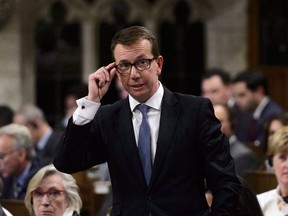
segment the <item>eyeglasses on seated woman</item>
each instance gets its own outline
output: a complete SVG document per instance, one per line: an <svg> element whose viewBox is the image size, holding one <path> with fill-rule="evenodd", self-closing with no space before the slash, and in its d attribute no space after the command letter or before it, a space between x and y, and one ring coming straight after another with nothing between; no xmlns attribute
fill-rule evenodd
<svg viewBox="0 0 288 216"><path fill-rule="evenodd" d="M63 173L59 171L52 165L47 165L39 170L33 177L30 181L28 185L26 194L25 199L25 205L29 212L31 216L49 215L58 216L80 216L80 210L82 206L82 202L79 193L79 189L77 185L75 180L72 175Z"/></svg>

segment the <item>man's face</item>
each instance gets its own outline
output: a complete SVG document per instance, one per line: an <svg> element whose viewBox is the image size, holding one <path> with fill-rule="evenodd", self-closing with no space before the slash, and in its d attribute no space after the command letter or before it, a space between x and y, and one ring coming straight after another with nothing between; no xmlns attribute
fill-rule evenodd
<svg viewBox="0 0 288 216"><path fill-rule="evenodd" d="M257 102L256 93L249 90L244 82L238 82L234 84L233 83L232 89L235 100L236 105L242 110L247 111L254 111L258 104Z"/></svg>
<svg viewBox="0 0 288 216"><path fill-rule="evenodd" d="M151 61L151 65L150 68L142 71L137 70L133 65L129 74L122 75L117 72L118 77L122 82L123 88L135 99L139 102L142 103L146 102L151 96L153 96L158 89L159 85L159 76L161 73L163 62L163 57L159 56L156 60ZM151 52L151 43L147 40L140 40L128 46L119 44L115 46L114 55L116 66L120 63L133 63L142 59L151 59L154 57Z"/></svg>
<svg viewBox="0 0 288 216"><path fill-rule="evenodd" d="M18 153L18 149L15 149L14 145L13 144L13 140L10 136L4 135L0 135L0 172L1 176L5 178L8 177L16 175L19 165L19 163L22 163L19 160Z"/></svg>
<svg viewBox="0 0 288 216"><path fill-rule="evenodd" d="M202 92L202 96L210 99L213 104L227 104L228 101L231 93L230 86L231 85L225 85L222 81L220 77L215 75L207 79L204 79L201 84Z"/></svg>

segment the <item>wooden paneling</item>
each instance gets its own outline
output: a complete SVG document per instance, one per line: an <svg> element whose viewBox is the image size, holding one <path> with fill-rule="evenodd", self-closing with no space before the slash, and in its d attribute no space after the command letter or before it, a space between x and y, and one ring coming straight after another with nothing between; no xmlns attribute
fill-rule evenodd
<svg viewBox="0 0 288 216"><path fill-rule="evenodd" d="M269 88L269 93L270 97L274 100L286 110L288 110L288 66L280 66L274 65L272 66L260 64L260 37L261 33L260 31L259 8L259 4L260 0L249 0L248 15L249 13L248 37L248 60L247 58L248 63L248 67L252 69L259 69L263 71L266 75L268 80ZM274 2L277 4L277 1Z"/></svg>
<svg viewBox="0 0 288 216"><path fill-rule="evenodd" d="M74 173L73 176L76 180L78 186L80 190L80 196L82 200L83 204L83 206L81 212L81 216L95 216L101 207L102 204L104 199L104 195L98 194L96 194L94 189L93 182L87 177L86 172L87 171L80 171L82 172Z"/></svg>
<svg viewBox="0 0 288 216"><path fill-rule="evenodd" d="M274 173L269 172L265 171L248 171L247 173L246 171L245 177L244 177L247 182L252 188L256 194L257 194L273 189L275 189L277 185L277 181Z"/></svg>
<svg viewBox="0 0 288 216"><path fill-rule="evenodd" d="M8 210L12 215L17 216L29 216L28 210L27 210L23 201L15 200L10 200L2 199L1 202L2 206Z"/></svg>

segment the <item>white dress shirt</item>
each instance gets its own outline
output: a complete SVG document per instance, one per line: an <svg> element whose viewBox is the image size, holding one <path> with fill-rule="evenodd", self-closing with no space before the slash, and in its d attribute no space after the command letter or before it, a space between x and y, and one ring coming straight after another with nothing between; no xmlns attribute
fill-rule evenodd
<svg viewBox="0 0 288 216"><path fill-rule="evenodd" d="M151 150L153 161L156 153L156 148L159 132L160 121L161 113L161 109L162 101L164 93L164 89L161 83L159 82L160 85L156 93L149 99L144 103L150 107L147 113L151 134ZM78 107L73 114L73 123L79 125L83 125L92 121L99 108L101 104L90 101L85 98L82 98L76 101ZM136 142L138 146L138 140L140 125L142 120L142 116L141 112L137 109L135 109L139 102L134 99L130 94L129 96L129 100L131 112L133 113L132 118L133 125Z"/></svg>
<svg viewBox="0 0 288 216"><path fill-rule="evenodd" d="M2 208L3 210L6 215L7 216L13 216L8 210L3 207Z"/></svg>

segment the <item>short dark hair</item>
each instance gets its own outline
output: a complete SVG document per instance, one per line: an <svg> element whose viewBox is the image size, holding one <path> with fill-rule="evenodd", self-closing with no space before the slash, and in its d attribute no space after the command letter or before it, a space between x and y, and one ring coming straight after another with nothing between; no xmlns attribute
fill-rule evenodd
<svg viewBox="0 0 288 216"><path fill-rule="evenodd" d="M253 91L253 92L257 90L260 86L261 87L263 88L266 95L268 95L268 83L266 78L263 72L255 70L248 70L241 72L235 76L232 82L234 84L240 82L244 82L249 90Z"/></svg>
<svg viewBox="0 0 288 216"><path fill-rule="evenodd" d="M114 51L117 44L126 45L130 45L137 41L146 39L146 40L150 41L151 45L151 53L152 53L154 57L158 57L160 55L159 48L157 41L154 35L146 28L142 26L131 26L126 28L125 28L117 32L113 38L111 44L111 49L113 59L114 57Z"/></svg>
<svg viewBox="0 0 288 216"><path fill-rule="evenodd" d="M214 76L218 76L225 85L229 84L231 81L231 79L229 73L222 69L218 68L210 68L212 69L207 69L204 73L202 77L202 81L208 79L209 79Z"/></svg>
<svg viewBox="0 0 288 216"><path fill-rule="evenodd" d="M7 125L13 122L14 112L9 106L5 105L0 105L0 127L6 125Z"/></svg>

